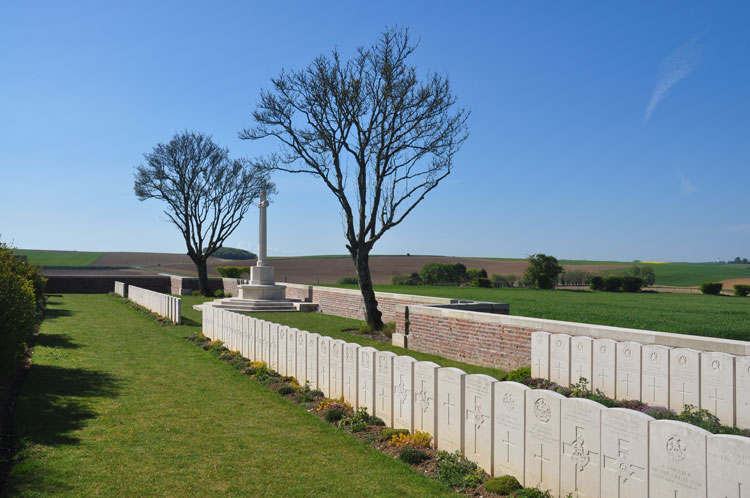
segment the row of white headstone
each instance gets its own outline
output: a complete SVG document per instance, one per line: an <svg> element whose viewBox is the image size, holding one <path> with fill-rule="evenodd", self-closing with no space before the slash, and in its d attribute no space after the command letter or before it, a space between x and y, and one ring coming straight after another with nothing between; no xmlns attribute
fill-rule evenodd
<svg viewBox="0 0 750 498"><path fill-rule="evenodd" d="M181 324L181 299L176 297L141 288L131 285L127 286L127 297L132 301L163 317L167 318L176 324Z"/></svg>
<svg viewBox="0 0 750 498"><path fill-rule="evenodd" d="M127 297L127 284L123 283L124 282L115 281L114 284L114 292L120 296L123 297Z"/></svg>
<svg viewBox="0 0 750 498"><path fill-rule="evenodd" d="M585 377L588 389L599 390L610 398L625 400L638 400L651 406L667 407L679 413L688 405L708 410L725 424L750 429L750 356L736 356L719 352L708 352L685 348L675 348L659 345L645 345L635 342L619 342L608 339L593 339L589 337L535 332L531 334L531 377L544 378L563 386L569 386Z"/></svg>
<svg viewBox="0 0 750 498"><path fill-rule="evenodd" d="M533 390L516 382L500 382L486 375L466 374L462 370L358 345L223 310L207 308L203 313L203 334L255 361L265 361L271 369L321 390L327 397L343 399L383 419L388 426L431 433L437 450L459 451L494 475L514 475L522 484L552 491L553 496L596 497L742 497L750 488L750 439L736 436L714 436L699 428L681 422L658 420L634 410L607 407L586 399L567 398L549 390Z"/></svg>

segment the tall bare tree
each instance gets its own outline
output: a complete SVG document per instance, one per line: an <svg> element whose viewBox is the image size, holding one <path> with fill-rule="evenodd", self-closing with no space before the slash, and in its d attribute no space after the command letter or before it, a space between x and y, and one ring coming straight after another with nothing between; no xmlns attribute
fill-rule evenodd
<svg viewBox="0 0 750 498"><path fill-rule="evenodd" d="M211 137L200 133L186 131L177 134L166 144L158 143L150 153L144 154L146 164L136 167L134 190L139 200L158 199L167 202L165 213L172 223L181 231L187 247L187 254L196 265L201 293L208 296L208 284L207 259L222 246L225 240L237 228L246 212L263 189L271 192L274 188L266 171L262 171L245 160L230 159L228 150L214 143Z"/></svg>
<svg viewBox="0 0 750 498"><path fill-rule="evenodd" d="M253 163L262 169L311 174L321 179L339 202L344 213L346 245L355 265L364 302L367 322L376 329L382 328L381 314L378 310L369 269L369 255L375 243L390 229L398 225L451 171L455 154L468 135L466 124L468 110L457 106L447 78L434 73L420 81L415 67L408 64L407 59L417 47L410 42L408 30L393 28L385 31L373 46L359 49L355 57L344 62L335 49L330 56L319 56L307 68L297 71L284 71L271 81L271 87L262 91L260 101L253 114L255 126L240 132L240 138L254 140L273 137L281 143L281 152L256 159Z"/></svg>

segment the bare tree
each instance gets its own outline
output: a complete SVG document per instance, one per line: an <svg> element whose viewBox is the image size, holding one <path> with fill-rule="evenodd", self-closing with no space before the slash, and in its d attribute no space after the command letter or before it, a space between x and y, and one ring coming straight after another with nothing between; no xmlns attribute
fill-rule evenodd
<svg viewBox="0 0 750 498"><path fill-rule="evenodd" d="M256 159L253 163L262 169L311 174L321 179L341 205L345 221L346 246L355 265L364 302L367 322L376 329L382 328L382 320L373 289L369 267L369 255L374 245L386 231L398 225L451 171L455 154L467 136L468 109L457 107L446 77L431 73L421 82L415 68L406 62L417 46L410 43L408 29L387 29L372 47L359 49L353 59L343 62L335 49L330 57L319 56L304 70L285 72L271 80L271 88L262 91L260 101L253 114L256 125L240 132L240 138L254 140L273 137L281 143L281 152Z"/></svg>
<svg viewBox="0 0 750 498"><path fill-rule="evenodd" d="M182 233L187 249L187 254L196 265L201 293L208 296L207 259L221 247L228 236L237 228L246 212L263 189L270 191L274 188L266 173L251 165L246 160L230 159L228 150L217 145L210 136L199 133L185 131L177 134L166 144L158 143L150 153L144 155L147 164L136 167L134 190L139 200L158 199L168 203L164 213Z"/></svg>

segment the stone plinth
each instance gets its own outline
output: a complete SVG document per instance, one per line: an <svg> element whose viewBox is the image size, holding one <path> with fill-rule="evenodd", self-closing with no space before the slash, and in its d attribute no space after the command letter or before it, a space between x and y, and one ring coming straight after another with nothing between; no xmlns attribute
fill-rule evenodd
<svg viewBox="0 0 750 498"><path fill-rule="evenodd" d="M285 296L285 287L271 284L272 285L262 285L250 284L248 285L243 285L239 286L239 297L243 300L283 300Z"/></svg>

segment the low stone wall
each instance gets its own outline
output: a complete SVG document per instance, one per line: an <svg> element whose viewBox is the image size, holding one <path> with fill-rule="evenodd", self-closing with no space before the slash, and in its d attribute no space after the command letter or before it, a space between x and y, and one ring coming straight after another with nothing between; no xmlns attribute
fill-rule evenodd
<svg viewBox="0 0 750 498"><path fill-rule="evenodd" d="M531 333L541 331L558 334L624 341L633 341L645 345L650 344L740 355L750 355L750 346L748 342L634 329L497 314L493 314L431 306L403 306L402 319L397 321L397 332L407 335L409 349L436 354L464 362L504 369L510 369L531 365Z"/></svg>
<svg viewBox="0 0 750 498"><path fill-rule="evenodd" d="M196 291L200 289L198 277L188 277L169 275L165 275L170 278L170 288L169 293L179 295L190 295L192 291ZM209 278L208 281L209 290L213 292L217 290L224 290L224 283L222 278Z"/></svg>
<svg viewBox="0 0 750 498"><path fill-rule="evenodd" d="M466 374L462 370L366 347L212 307L203 312L203 333L211 339L223 341L230 350L238 350L250 360L266 362L271 369L321 390L329 399L342 397L353 406L381 418L387 426L431 433L436 449L461 452L494 476L512 474L524 485L549 490L554 497L572 496L700 497L742 496L742 489L750 487L750 438L711 434L705 430L678 421L658 420L634 410L606 407L591 400L565 397L553 391L535 389L513 382L501 382L482 374Z"/></svg>
<svg viewBox="0 0 750 498"><path fill-rule="evenodd" d="M107 293L113 291L115 280L129 285L133 285L158 292L166 293L170 293L170 278L167 276L133 276L115 275L111 276L101 275L95 275L69 276L49 276L46 288L46 293L79 293L83 294L96 293Z"/></svg>

